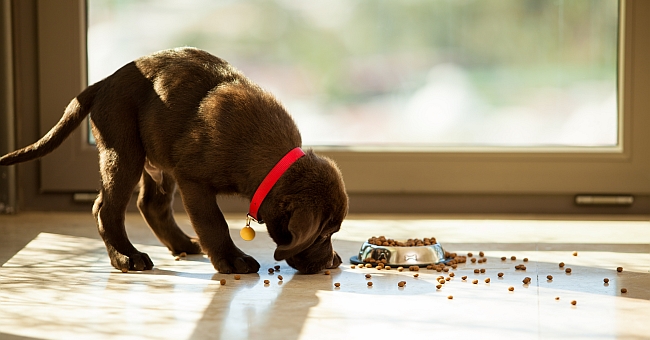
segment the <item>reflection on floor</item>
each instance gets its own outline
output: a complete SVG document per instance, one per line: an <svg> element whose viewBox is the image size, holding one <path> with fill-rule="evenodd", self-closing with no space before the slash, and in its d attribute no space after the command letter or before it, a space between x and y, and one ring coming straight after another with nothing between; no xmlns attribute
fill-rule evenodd
<svg viewBox="0 0 650 340"><path fill-rule="evenodd" d="M176 261L148 230L139 215L127 215L128 232L137 247L150 255L156 265L152 271L121 273L111 267L103 244L99 239L90 213L26 213L16 216L0 216L0 339L90 339L113 338L136 339L354 339L368 338L379 339L421 335L445 338L650 338L650 221L478 220L401 217L351 216L335 239L335 248L345 260L356 254L362 242L372 235L402 239L435 235L447 250L460 253L485 251L486 263L461 265L454 271L456 275L439 290L435 278L444 273L422 269L417 278L409 271L366 269L352 269L347 262L330 274L300 275L283 262L277 264L272 257L274 245L261 226L256 226L258 236L251 242L244 242L236 235L244 220L230 219L234 241L263 265L259 273L234 280L233 275L217 274L205 256L192 256ZM191 233L187 218L179 216L179 223ZM513 267L528 258L525 272ZM281 265L280 273L268 274L267 268ZM563 261L572 271L569 275L557 265ZM486 273L474 274L474 268L486 268ZM530 284L521 283L525 276L533 278ZM408 281L404 289L397 286L400 280Z"/></svg>

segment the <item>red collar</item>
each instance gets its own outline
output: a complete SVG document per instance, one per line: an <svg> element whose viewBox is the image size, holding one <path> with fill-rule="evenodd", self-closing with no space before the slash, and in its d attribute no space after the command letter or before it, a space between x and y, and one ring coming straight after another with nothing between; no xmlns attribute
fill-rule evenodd
<svg viewBox="0 0 650 340"><path fill-rule="evenodd" d="M266 196L275 184L288 168L297 160L305 155L304 151L299 147L296 147L289 152L274 166L261 183L254 194L250 204L248 216L250 217L259 223L263 223L263 221L259 220L257 214L258 214L258 210Z"/></svg>

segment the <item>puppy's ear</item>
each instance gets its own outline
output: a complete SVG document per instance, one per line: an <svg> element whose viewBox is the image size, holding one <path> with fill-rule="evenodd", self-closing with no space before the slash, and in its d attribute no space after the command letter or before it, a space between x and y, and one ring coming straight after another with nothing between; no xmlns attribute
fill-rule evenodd
<svg viewBox="0 0 650 340"><path fill-rule="evenodd" d="M275 260L280 261L292 257L306 249L313 244L316 239L319 235L320 223L320 216L315 215L314 213L299 209L293 213L289 222L288 229L292 235L292 239L290 243L285 245L279 245L275 251L274 256Z"/></svg>

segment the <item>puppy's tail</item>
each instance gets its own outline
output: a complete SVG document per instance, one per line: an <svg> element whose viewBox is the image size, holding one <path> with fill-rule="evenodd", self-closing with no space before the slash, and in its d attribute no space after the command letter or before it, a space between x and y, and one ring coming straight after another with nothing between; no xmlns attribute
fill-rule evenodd
<svg viewBox="0 0 650 340"><path fill-rule="evenodd" d="M100 84L100 82L89 87L72 100L67 106L63 115L57 124L44 136L39 140L33 144L0 157L0 165L10 165L27 161L42 157L50 153L54 150L82 123L84 119L89 113Z"/></svg>

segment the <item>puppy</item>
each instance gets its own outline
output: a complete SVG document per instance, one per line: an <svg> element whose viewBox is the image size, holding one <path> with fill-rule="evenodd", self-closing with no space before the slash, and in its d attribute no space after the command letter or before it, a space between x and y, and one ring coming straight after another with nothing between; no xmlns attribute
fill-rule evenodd
<svg viewBox="0 0 650 340"><path fill-rule="evenodd" d="M141 185L137 205L143 217L158 239L174 253L206 253L217 270L222 273L256 273L260 266L256 260L239 249L230 238L228 226L216 202L216 194L236 194L251 200L265 177L288 152L301 146L301 136L293 120L278 101L225 61L199 49L180 48L160 52L140 58L126 65L107 78L87 88L69 103L60 121L36 143L1 157L0 165L9 165L35 159L51 152L89 115L99 154L101 188L92 210L113 266L121 271L150 269L154 266L148 255L137 250L128 239L124 227L125 210L136 185ZM259 206L256 219L265 221L270 237L278 244L273 257L305 273L314 273L326 268L336 268L342 261L332 248L331 235L339 230L348 208L348 200L341 174L334 162L308 150L282 173ZM171 205L177 186L198 239L190 237L181 231L174 220Z"/></svg>

